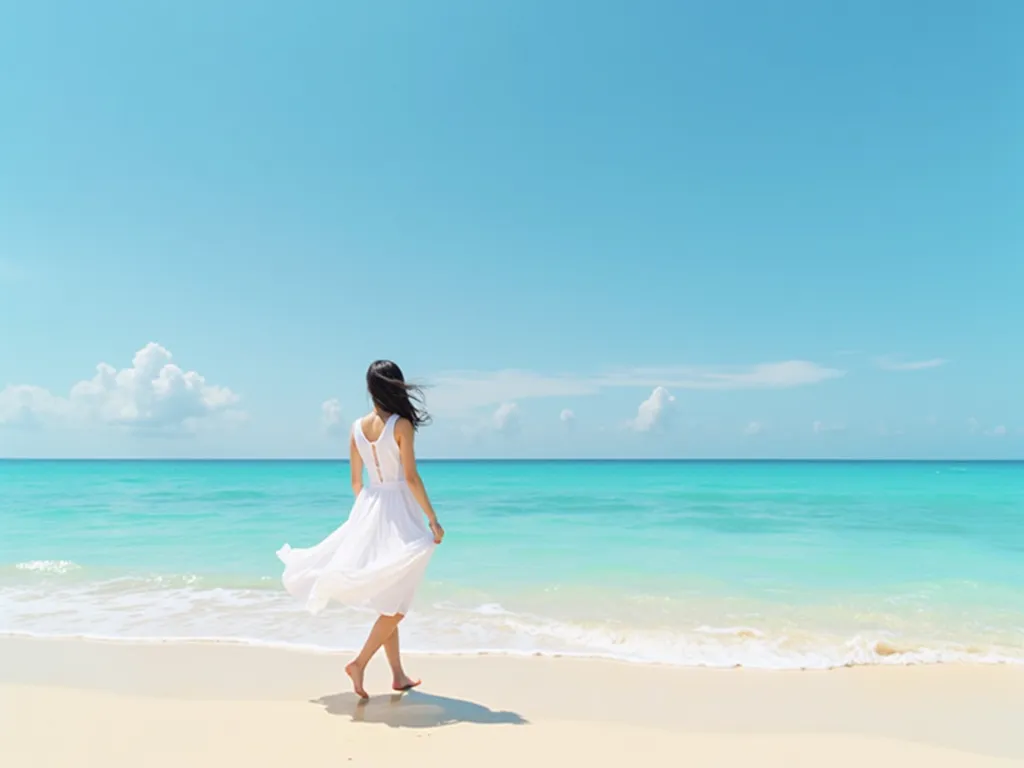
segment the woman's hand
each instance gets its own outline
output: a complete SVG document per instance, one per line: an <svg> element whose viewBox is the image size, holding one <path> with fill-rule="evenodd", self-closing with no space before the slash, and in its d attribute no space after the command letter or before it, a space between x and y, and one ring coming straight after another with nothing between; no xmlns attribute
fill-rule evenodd
<svg viewBox="0 0 1024 768"><path fill-rule="evenodd" d="M445 532L440 523L436 519L430 523L430 530L434 537L434 544L440 544L444 538Z"/></svg>

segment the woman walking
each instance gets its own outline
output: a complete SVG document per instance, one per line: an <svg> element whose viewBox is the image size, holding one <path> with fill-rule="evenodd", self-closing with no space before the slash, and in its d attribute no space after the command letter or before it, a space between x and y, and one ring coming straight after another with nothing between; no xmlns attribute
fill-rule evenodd
<svg viewBox="0 0 1024 768"><path fill-rule="evenodd" d="M429 421L419 388L406 383L401 369L393 361L374 361L367 371L367 386L374 409L354 423L350 439L351 483L356 498L347 521L315 547L294 550L286 544L277 553L284 564L283 586L312 612L319 612L331 601L372 608L379 614L359 655L345 667L358 697L369 698L363 685L365 667L382 645L393 673L393 689L403 692L420 684L405 673L400 654L398 626L408 611L435 547L445 537L417 469L413 438L417 429ZM364 467L370 482L363 484Z"/></svg>

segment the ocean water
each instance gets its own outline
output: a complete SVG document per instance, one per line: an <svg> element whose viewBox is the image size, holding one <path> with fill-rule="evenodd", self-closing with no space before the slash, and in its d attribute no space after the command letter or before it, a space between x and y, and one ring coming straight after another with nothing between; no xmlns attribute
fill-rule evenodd
<svg viewBox="0 0 1024 768"><path fill-rule="evenodd" d="M680 665L810 668L863 664L1024 662L1024 463L622 462L423 462L422 472L447 533L402 633L406 650L436 653L494 653L583 655ZM0 462L0 633L144 640L215 640L341 650L360 646L372 616L341 606L311 617L280 586L276 548L314 544L344 520L351 502L346 463L336 462Z"/></svg>

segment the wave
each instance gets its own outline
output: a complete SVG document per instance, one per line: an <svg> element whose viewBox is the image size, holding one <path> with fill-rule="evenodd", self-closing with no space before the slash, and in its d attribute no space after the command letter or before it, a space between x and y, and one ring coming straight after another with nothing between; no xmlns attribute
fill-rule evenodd
<svg viewBox="0 0 1024 768"><path fill-rule="evenodd" d="M776 669L826 669L851 666L959 663L1024 664L1024 628L1009 626L1000 631L958 636L933 632L927 626L894 628L881 622L874 629L842 632L819 629L828 622L806 623L817 631L765 621L713 624L691 622L659 627L629 625L625 620L584 621L508 607L494 600L472 602L426 596L403 625L403 645L412 653L455 655L480 654L568 656L698 667ZM211 586L177 577L158 581L121 579L97 582L0 586L0 634L37 637L60 637L129 642L203 642L244 644L322 652L352 651L360 647L373 614L341 607L320 618L311 616L278 589ZM63 560L22 570L48 571Z"/></svg>
<svg viewBox="0 0 1024 768"><path fill-rule="evenodd" d="M35 560L15 564L14 568L21 571L32 571L45 573L64 574L81 569L81 566L71 561L65 560Z"/></svg>
<svg viewBox="0 0 1024 768"><path fill-rule="evenodd" d="M845 649L822 649L804 654L755 655L730 652L725 649L710 649L682 658L676 653L663 658L638 648L636 652L611 652L597 650L525 649L509 647L406 648L407 653L426 656L497 656L595 659L630 663L713 669L740 669L808 671L871 666L913 666L946 664L1023 665L1024 657L975 648L953 649L928 648L896 650L886 641L873 641L863 638L854 638L844 644ZM0 637L56 640L64 639L131 644L224 644L324 654L356 653L357 645L338 646L255 637L208 635L111 635L93 632L38 632L0 629Z"/></svg>

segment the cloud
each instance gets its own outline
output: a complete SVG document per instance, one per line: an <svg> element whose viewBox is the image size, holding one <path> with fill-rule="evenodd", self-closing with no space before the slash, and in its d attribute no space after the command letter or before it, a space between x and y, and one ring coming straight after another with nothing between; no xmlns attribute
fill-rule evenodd
<svg viewBox="0 0 1024 768"><path fill-rule="evenodd" d="M846 371L825 367L809 361L792 360L781 362L760 364L744 368L722 369L682 368L672 369L650 369L646 371L645 383L659 379L663 386L679 389L716 390L785 389L815 384L844 376ZM644 374L644 369L639 369L634 375Z"/></svg>
<svg viewBox="0 0 1024 768"><path fill-rule="evenodd" d="M821 434L845 432L846 430L846 426L842 424L829 424L819 420L817 420L812 423L812 432L816 434Z"/></svg>
<svg viewBox="0 0 1024 768"><path fill-rule="evenodd" d="M73 426L105 425L123 427L142 432L192 431L201 423L220 415L241 416L231 408L239 401L238 396L228 388L208 384L203 376L194 371L184 371L172 362L172 354L159 344L149 343L137 352L130 367L119 370L105 363L98 364L94 377L75 383L67 397L56 395L43 388L30 385L11 385L0 391L0 424L64 425Z"/></svg>
<svg viewBox="0 0 1024 768"><path fill-rule="evenodd" d="M941 358L936 358L913 361L906 361L894 356L884 356L875 360L876 366L882 370L902 372L909 371L916 371L936 368L947 364L948 360Z"/></svg>
<svg viewBox="0 0 1024 768"><path fill-rule="evenodd" d="M564 376L547 376L527 371L504 370L495 372L462 371L445 374L433 378L426 393L431 410L440 413L458 413L525 399L545 397L589 395L597 393L598 389L589 379Z"/></svg>
<svg viewBox="0 0 1024 768"><path fill-rule="evenodd" d="M45 425L50 422L66 418L71 415L71 405L68 400L54 395L44 388L31 385L10 385L0 391L0 425L32 427Z"/></svg>
<svg viewBox="0 0 1024 768"><path fill-rule="evenodd" d="M743 428L743 434L749 436L755 436L761 434L764 428L761 422L755 421L751 421Z"/></svg>
<svg viewBox="0 0 1024 768"><path fill-rule="evenodd" d="M1009 434L1009 429L1004 425L997 425L986 429L978 419L972 417L967 420L967 425L968 431L972 434L982 434L989 437L1003 437Z"/></svg>
<svg viewBox="0 0 1024 768"><path fill-rule="evenodd" d="M636 418L630 421L631 428L639 432L648 432L664 425L669 409L675 398L665 387L656 386L651 395L639 405Z"/></svg>
<svg viewBox="0 0 1024 768"><path fill-rule="evenodd" d="M439 413L462 413L484 407L533 398L586 396L613 388L642 388L661 387L689 390L728 390L781 389L812 385L845 376L845 371L802 360L792 360L737 367L643 367L583 375L546 374L522 370L480 371L460 371L445 373L431 378L428 396L431 408Z"/></svg>
<svg viewBox="0 0 1024 768"><path fill-rule="evenodd" d="M576 415L572 410L568 409L563 409L560 414L559 418L562 423L570 426L575 423L576 419Z"/></svg>
<svg viewBox="0 0 1024 768"><path fill-rule="evenodd" d="M334 436L344 434L345 430L344 428L343 417L340 401L336 398L332 398L325 401L321 404L321 418L323 427L328 434Z"/></svg>
<svg viewBox="0 0 1024 768"><path fill-rule="evenodd" d="M495 429L500 432L505 433L511 433L518 427L519 413L518 405L514 402L507 402L500 405L494 413L492 417L492 422Z"/></svg>

